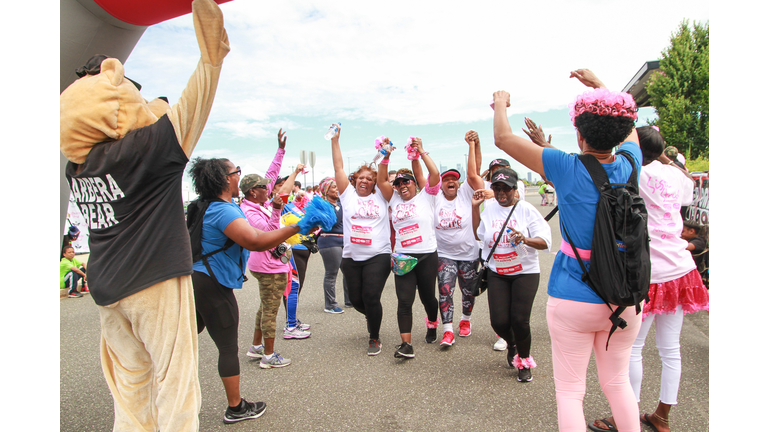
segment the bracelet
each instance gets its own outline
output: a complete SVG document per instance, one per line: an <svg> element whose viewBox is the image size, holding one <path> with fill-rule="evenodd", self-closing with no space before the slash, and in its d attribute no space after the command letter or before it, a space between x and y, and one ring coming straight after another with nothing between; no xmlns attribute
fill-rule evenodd
<svg viewBox="0 0 768 432"><path fill-rule="evenodd" d="M384 165L388 165L389 163L389 159L385 159L387 158L383 159L382 160L379 164Z"/></svg>
<svg viewBox="0 0 768 432"><path fill-rule="evenodd" d="M422 157L429 154L429 152L421 152L423 153L419 153Z"/></svg>

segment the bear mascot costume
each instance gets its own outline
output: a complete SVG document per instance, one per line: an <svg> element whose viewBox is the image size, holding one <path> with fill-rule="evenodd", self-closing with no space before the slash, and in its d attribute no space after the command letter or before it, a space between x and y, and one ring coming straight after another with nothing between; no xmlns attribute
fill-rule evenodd
<svg viewBox="0 0 768 432"><path fill-rule="evenodd" d="M60 149L67 159L66 178L73 196L89 227L90 238L89 283L92 297L99 311L101 327L101 361L104 375L114 400L115 414L114 431L198 431L201 395L198 373L198 345L192 275L192 257L181 192L182 177L187 163L201 135L212 106L224 58L230 50L220 8L213 0L193 0L192 7L194 26L201 54L198 64L176 104L171 106L162 98L147 102L139 92L140 86L125 77L123 66L117 59L94 55L77 73L80 77L60 94Z"/></svg>

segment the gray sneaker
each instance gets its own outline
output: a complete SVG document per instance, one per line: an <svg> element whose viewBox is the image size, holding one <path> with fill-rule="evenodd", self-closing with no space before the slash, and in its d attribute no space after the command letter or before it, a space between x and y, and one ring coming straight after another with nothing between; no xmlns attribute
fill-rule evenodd
<svg viewBox="0 0 768 432"><path fill-rule="evenodd" d="M251 345L246 355L251 358L257 359L261 359L264 355L264 349L263 345L262 345L257 348L256 346L252 345Z"/></svg>
<svg viewBox="0 0 768 432"><path fill-rule="evenodd" d="M311 334L311 332L303 330L299 326L291 328L286 328L283 335L284 339L303 339L308 338Z"/></svg>
<svg viewBox="0 0 768 432"><path fill-rule="evenodd" d="M268 369L269 368L276 368L283 367L287 366L291 364L291 360L286 358L281 357L279 353L275 352L272 358L268 360L266 356L262 357L259 364L260 368Z"/></svg>
<svg viewBox="0 0 768 432"><path fill-rule="evenodd" d="M369 339L369 346L367 351L367 355L372 356L378 355L381 351L381 341L378 339Z"/></svg>

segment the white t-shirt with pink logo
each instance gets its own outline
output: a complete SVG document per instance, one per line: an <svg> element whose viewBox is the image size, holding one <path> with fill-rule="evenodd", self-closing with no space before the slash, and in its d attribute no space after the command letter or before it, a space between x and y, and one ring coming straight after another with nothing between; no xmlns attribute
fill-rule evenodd
<svg viewBox="0 0 768 432"><path fill-rule="evenodd" d="M343 234L344 244L342 258L351 258L355 261L364 261L380 254L391 254L390 231L387 209L388 204L379 191L364 197L359 196L354 188L350 184L340 196L341 205L344 210L343 219Z"/></svg>
<svg viewBox="0 0 768 432"><path fill-rule="evenodd" d="M437 196L435 215L435 233L438 256L458 261L472 261L478 258L479 245L474 236L472 224L472 196L475 190L465 181L458 189L456 198L451 201L447 200L442 190Z"/></svg>
<svg viewBox="0 0 768 432"><path fill-rule="evenodd" d="M485 209L481 214L481 220L477 233L482 242L481 256L483 260L488 259L488 267L496 273L502 275L531 274L540 273L538 251L531 247L522 245L526 250L525 256L520 257L514 250L511 243L511 234L506 232L503 226L512 207L501 207L496 200L487 200ZM539 211L530 203L521 200L513 213L506 226L511 227L521 232L527 237L539 237L545 240L548 251L551 246L551 229ZM505 232L494 252L492 258L487 258L501 230Z"/></svg>
<svg viewBox="0 0 768 432"><path fill-rule="evenodd" d="M435 236L434 215L437 195L430 195L424 187L415 197L406 202L397 194L393 194L389 204L391 212L390 216L395 230L395 252L405 254L419 254L435 252L437 248Z"/></svg>
<svg viewBox="0 0 768 432"><path fill-rule="evenodd" d="M694 183L676 167L665 165L657 160L647 165L642 167L639 178L640 196L644 199L648 213L648 230L650 239L651 283L660 283L670 281L685 275L696 267L690 252L686 250L688 242L680 237L684 225L680 211L681 206L690 205L693 199L693 191Z"/></svg>

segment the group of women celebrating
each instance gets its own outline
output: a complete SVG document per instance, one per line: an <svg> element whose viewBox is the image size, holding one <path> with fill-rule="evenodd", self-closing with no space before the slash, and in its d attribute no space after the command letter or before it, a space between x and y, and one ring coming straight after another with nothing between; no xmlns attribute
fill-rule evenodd
<svg viewBox="0 0 768 432"><path fill-rule="evenodd" d="M394 275L400 342L393 356L406 359L415 357L412 335L414 317L413 308L417 294L425 312L425 343L437 343L438 317L442 322L441 346L454 345L453 289L458 282L462 295L459 337L468 337L472 331L471 319L475 300L469 287L484 261L488 267L487 288L491 326L506 346L508 365L517 370L517 381L530 382L536 363L532 355L530 317L540 280L539 252L552 248L551 228L539 211L525 200L517 174L503 158L491 162L487 183L478 173L482 158L477 132L467 131L468 157L467 178L462 183L458 170L439 172L420 138L412 137L407 144L412 169L399 169L391 181L387 169L392 151L387 137L381 138L385 155L378 166L366 163L352 173L345 172L340 146L340 124L331 140L334 176L321 182L321 194L335 209L337 221L331 230L318 233L325 270L325 311L339 310L334 291L339 269L343 273L345 302L366 317L368 340L367 355L381 354L382 292L393 267L392 259L408 258L410 266ZM505 90L494 93L494 145L557 187L560 229L568 231L574 243L562 242L548 281L547 323L550 334L559 431L585 431L583 404L588 363L594 351L600 383L614 415L587 425L592 430L639 432L641 421L656 431L669 431L669 410L676 402L680 373L679 337L684 314L708 309L708 294L680 235L682 221L679 209L692 199L690 177L663 156L664 143L657 129L634 127L637 109L630 95L609 91L591 71L582 68L570 74L592 89L579 96L570 108L581 153L596 157L613 183L627 183L632 172L639 173L641 194L648 204L652 276L649 299L641 315L628 307L621 316L628 325L614 333L608 348L612 312L582 278L582 269L576 255L589 262L599 192L577 155L565 153L546 143L534 143L512 133L506 111L511 97ZM200 197L214 200L205 216L203 250L207 253L226 246L223 252L193 266L199 331L206 326L220 351L219 369L229 402L224 422L253 418L263 412L263 406L247 402L239 395L237 351L237 306L232 290L242 287L243 261L259 282L261 302L249 357L261 358L260 366L267 368L291 364L274 351L275 321L279 300L290 278L288 266L268 251L298 232L298 227L281 224L278 217L284 205L271 182L277 176L285 142L280 130L278 155L265 178L249 175L239 185L245 197L242 210L231 201L237 195L240 170L226 159L196 160L191 173ZM656 412L639 416L639 390L642 377L642 348L651 323L657 323L657 344L663 363L661 394ZM295 318L295 306L284 331L301 337L309 331ZM279 180L281 193L288 194L293 183L291 178ZM613 155L617 147L631 155L631 160Z"/></svg>
<svg viewBox="0 0 768 432"><path fill-rule="evenodd" d="M508 344L508 364L518 370L518 381L525 382L532 380L531 369L537 365L531 355L530 315L539 280L538 250L547 250L552 242L550 228L538 211L520 197L517 174L500 162L493 164L489 185L494 195L486 201L485 184L478 173L481 157L477 132L468 131L464 138L469 146L467 180L460 184L460 172L450 169L440 174L419 137L409 139L411 169L399 169L390 184L387 169L365 164L349 177L345 171L339 143L341 128L337 124L337 133L331 138L335 176L343 209L343 256L341 268L345 276L350 298L355 308L366 316L369 335L368 356L381 353L380 329L382 317L381 294L391 269L392 252L414 261L407 272L394 275L397 300L397 319L401 340L394 354L398 358L411 358L415 356L412 338L413 306L417 293L425 312L426 343L437 342L438 312L442 321L442 346L452 346L455 342L453 293L457 281L462 293L462 315L459 324L459 337L471 335L471 315L475 300L469 283L476 277L481 257L489 263L490 273L488 291L492 328ZM379 164L388 167L391 153L387 152ZM390 242L390 229L394 230L394 248ZM439 285L439 301L435 294L435 284ZM422 161L428 174L423 176ZM390 143L385 136L383 144ZM351 177L354 184L349 188Z"/></svg>

